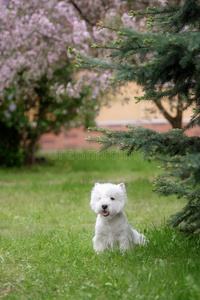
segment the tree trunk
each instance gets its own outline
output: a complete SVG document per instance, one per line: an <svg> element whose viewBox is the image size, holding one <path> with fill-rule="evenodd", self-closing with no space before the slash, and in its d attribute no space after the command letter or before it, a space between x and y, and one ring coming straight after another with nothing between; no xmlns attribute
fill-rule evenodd
<svg viewBox="0 0 200 300"><path fill-rule="evenodd" d="M32 166L34 164L35 160L36 145L38 140L38 138L34 138L34 139L29 140L26 145L25 161L25 165L28 166Z"/></svg>
<svg viewBox="0 0 200 300"><path fill-rule="evenodd" d="M172 126L173 128L177 128L181 129L182 127L183 108L183 101L181 97L181 96L178 95L178 101L176 109L177 112L175 117L171 116L165 109L162 104L160 100L158 101L154 101L154 102L159 109L160 111L169 122Z"/></svg>
<svg viewBox="0 0 200 300"><path fill-rule="evenodd" d="M176 117L174 117L172 122L171 123L173 128L177 128L181 129L182 127L182 117L183 113L181 109L181 112L178 108L177 111L177 113Z"/></svg>

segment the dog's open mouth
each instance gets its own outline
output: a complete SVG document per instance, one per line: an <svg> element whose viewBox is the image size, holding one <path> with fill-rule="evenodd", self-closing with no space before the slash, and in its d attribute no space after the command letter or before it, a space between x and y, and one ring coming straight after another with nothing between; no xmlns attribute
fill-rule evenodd
<svg viewBox="0 0 200 300"><path fill-rule="evenodd" d="M110 214L106 211L103 211L102 213L104 217L106 217Z"/></svg>

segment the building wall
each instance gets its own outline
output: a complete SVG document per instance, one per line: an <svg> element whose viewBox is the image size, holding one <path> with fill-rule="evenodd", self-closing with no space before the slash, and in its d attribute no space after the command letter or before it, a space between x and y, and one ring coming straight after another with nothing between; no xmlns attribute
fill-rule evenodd
<svg viewBox="0 0 200 300"><path fill-rule="evenodd" d="M168 121L164 117L162 113L160 112L152 101L142 101L136 104L135 96L142 96L143 94L141 87L138 86L134 83L130 83L125 89L121 90L131 99L125 103L120 100L120 96L113 101L107 106L102 107L99 114L96 119L96 121L99 126L106 125L120 125L129 123L133 124L156 123L165 123ZM189 109L183 113L184 122L188 122L192 114L192 109ZM170 108L167 100L164 107L174 116L176 111L170 112ZM153 113L149 113L149 111L153 111Z"/></svg>

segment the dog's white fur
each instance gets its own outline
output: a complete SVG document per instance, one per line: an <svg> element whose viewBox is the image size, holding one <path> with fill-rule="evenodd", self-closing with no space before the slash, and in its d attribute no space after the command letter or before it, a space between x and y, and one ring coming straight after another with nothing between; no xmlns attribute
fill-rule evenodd
<svg viewBox="0 0 200 300"><path fill-rule="evenodd" d="M123 210L125 206L127 198L126 191L124 183L116 184L107 183L99 184L101 183L96 183L92 190L90 203L93 211L98 214L96 222L95 231L95 236L93 239L94 250L97 252L102 252L102 251L111 249L112 250L115 244L119 244L119 249L122 251L126 250L130 248L135 244L139 244L144 245L146 240L145 236L132 229Z"/></svg>

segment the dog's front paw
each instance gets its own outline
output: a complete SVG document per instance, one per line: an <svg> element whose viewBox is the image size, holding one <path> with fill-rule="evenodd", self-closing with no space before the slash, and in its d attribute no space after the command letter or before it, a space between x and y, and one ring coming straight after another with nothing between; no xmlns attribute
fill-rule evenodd
<svg viewBox="0 0 200 300"><path fill-rule="evenodd" d="M128 238L129 237L123 236L121 238L120 236L119 243L119 247L120 251L124 252L125 251L131 248L131 243Z"/></svg>
<svg viewBox="0 0 200 300"><path fill-rule="evenodd" d="M96 253L101 253L105 251L106 250L108 249L105 248L96 246L95 244L94 247L93 247Z"/></svg>
<svg viewBox="0 0 200 300"><path fill-rule="evenodd" d="M93 239L93 246L94 250L98 253L102 252L106 250L108 250L108 246L106 242L105 244L105 239L104 239L100 236L95 236Z"/></svg>
<svg viewBox="0 0 200 300"><path fill-rule="evenodd" d="M145 236L142 234L140 234L140 245L144 246L148 241L147 241Z"/></svg>

